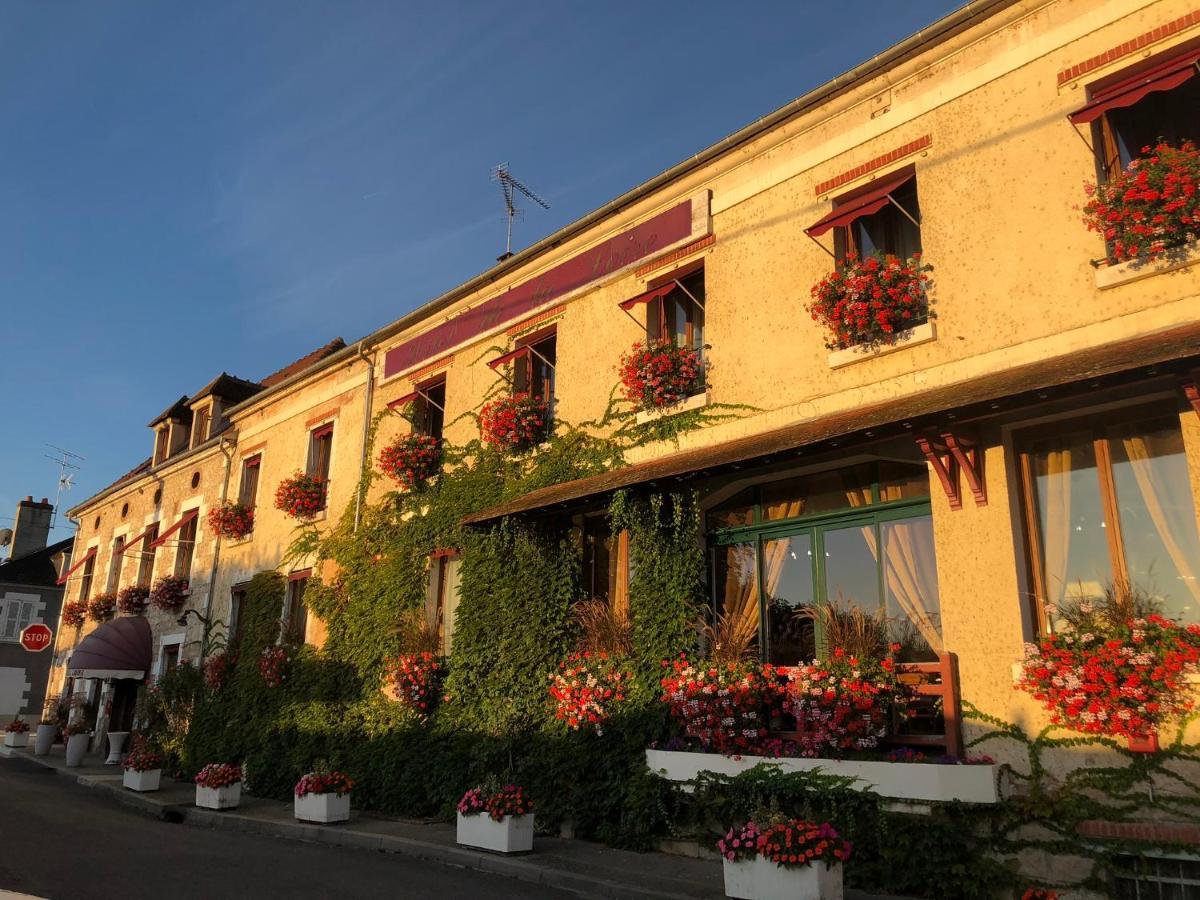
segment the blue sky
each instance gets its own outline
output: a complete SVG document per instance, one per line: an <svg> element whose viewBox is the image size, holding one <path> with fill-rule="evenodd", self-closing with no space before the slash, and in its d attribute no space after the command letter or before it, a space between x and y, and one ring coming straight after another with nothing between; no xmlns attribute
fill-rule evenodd
<svg viewBox="0 0 1200 900"><path fill-rule="evenodd" d="M62 508L79 502L150 454L149 420L181 395L193 392L222 370L251 379L262 377L336 336L356 339L487 268L503 248L503 205L488 170L500 161L553 204L517 222L514 246L527 245L923 27L960 4L938 0L814 4L805 2L391 3L207 0L203 3L0 2L0 403L0 526L8 525L17 500L27 494L54 496L57 474L47 442L87 457Z"/></svg>

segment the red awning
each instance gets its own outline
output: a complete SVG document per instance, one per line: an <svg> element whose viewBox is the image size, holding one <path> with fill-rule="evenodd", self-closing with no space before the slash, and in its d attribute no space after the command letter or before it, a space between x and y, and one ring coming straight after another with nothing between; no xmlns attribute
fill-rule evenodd
<svg viewBox="0 0 1200 900"><path fill-rule="evenodd" d="M1107 87L1094 92L1089 103L1068 117L1073 125L1085 124L1093 121L1109 110L1129 107L1137 103L1150 93L1169 90L1179 86L1197 74L1197 64L1200 59L1200 49L1194 49L1185 53L1177 55L1135 75Z"/></svg>
<svg viewBox="0 0 1200 900"><path fill-rule="evenodd" d="M622 310L628 311L637 305L646 304L666 295L676 288L676 283L672 281L627 300L620 303L619 306Z"/></svg>
<svg viewBox="0 0 1200 900"><path fill-rule="evenodd" d="M56 585L64 585L70 577L89 560L95 557L97 553L97 548L92 546L78 562L73 565L60 576L56 582Z"/></svg>
<svg viewBox="0 0 1200 900"><path fill-rule="evenodd" d="M325 437L332 434L334 427L333 423L331 422L314 429L311 433L311 438L318 439Z"/></svg>
<svg viewBox="0 0 1200 900"><path fill-rule="evenodd" d="M881 182L870 191L848 200L834 207L833 211L805 230L808 235L815 238L835 227L844 227L858 218L877 212L889 203L889 195L911 180L915 173L910 170L901 175L891 177Z"/></svg>
<svg viewBox="0 0 1200 900"><path fill-rule="evenodd" d="M531 349L527 346L522 346L486 363L491 369L495 370L504 365L520 357L528 354Z"/></svg>
<svg viewBox="0 0 1200 900"><path fill-rule="evenodd" d="M188 523L198 516L199 509L191 509L184 513L177 522L158 536L150 545L151 548L155 548L166 542L171 536Z"/></svg>
<svg viewBox="0 0 1200 900"><path fill-rule="evenodd" d="M138 541L142 540L146 535L157 523L153 523L140 533L126 541L123 550L127 550L133 546Z"/></svg>
<svg viewBox="0 0 1200 900"><path fill-rule="evenodd" d="M387 403L388 408L393 410L406 405L417 399L420 393L419 391L413 391Z"/></svg>

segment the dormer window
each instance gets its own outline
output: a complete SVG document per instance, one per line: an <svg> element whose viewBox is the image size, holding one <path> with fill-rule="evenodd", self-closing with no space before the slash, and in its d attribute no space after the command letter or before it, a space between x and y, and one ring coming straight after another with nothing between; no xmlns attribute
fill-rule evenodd
<svg viewBox="0 0 1200 900"><path fill-rule="evenodd" d="M155 445L153 459L153 464L157 465L166 460L169 454L169 424L165 424L156 429Z"/></svg>
<svg viewBox="0 0 1200 900"><path fill-rule="evenodd" d="M194 411L191 433L190 447L197 447L208 439L210 429L211 413L212 409L211 405L206 405Z"/></svg>

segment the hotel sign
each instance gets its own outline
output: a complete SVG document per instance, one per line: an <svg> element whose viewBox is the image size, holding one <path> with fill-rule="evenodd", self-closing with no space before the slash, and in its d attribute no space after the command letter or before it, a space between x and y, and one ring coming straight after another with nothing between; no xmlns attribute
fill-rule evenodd
<svg viewBox="0 0 1200 900"><path fill-rule="evenodd" d="M404 372L433 357L443 354L477 336L525 316L553 301L692 237L693 227L693 200L689 199L626 231L595 246L422 334L386 351L384 365L384 378Z"/></svg>

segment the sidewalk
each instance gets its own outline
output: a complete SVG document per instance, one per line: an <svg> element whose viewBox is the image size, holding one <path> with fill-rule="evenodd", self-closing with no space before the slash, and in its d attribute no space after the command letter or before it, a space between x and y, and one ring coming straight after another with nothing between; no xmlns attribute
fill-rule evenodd
<svg viewBox="0 0 1200 900"><path fill-rule="evenodd" d="M533 854L511 857L458 847L453 824L394 819L352 809L350 822L333 825L313 825L294 820L292 804L244 795L237 810L217 811L195 808L193 784L164 779L161 790L144 795L123 789L121 768L102 765L100 756L89 758L81 768L66 769L63 747L56 746L48 757L35 757L30 750L7 750L3 755L37 763L75 780L82 785L109 793L113 799L144 813L170 822L255 832L282 838L392 853L451 866L496 874L586 896L616 898L675 898L693 900L724 897L721 865L716 862L658 853L640 853L618 850L586 841L537 836ZM846 900L872 900L872 896L847 889Z"/></svg>

